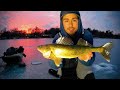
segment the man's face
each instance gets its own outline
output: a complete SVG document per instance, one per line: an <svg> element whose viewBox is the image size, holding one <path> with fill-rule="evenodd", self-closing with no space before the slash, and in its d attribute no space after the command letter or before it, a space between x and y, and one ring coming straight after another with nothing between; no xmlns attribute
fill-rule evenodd
<svg viewBox="0 0 120 90"><path fill-rule="evenodd" d="M63 25L64 28L67 33L72 36L72 35L76 34L75 33L78 29L78 16L75 14L72 13L64 15L62 19Z"/></svg>

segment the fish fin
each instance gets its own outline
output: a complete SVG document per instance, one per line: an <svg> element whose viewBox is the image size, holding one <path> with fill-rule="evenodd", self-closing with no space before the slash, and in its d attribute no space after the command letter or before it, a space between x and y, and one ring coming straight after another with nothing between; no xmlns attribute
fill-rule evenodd
<svg viewBox="0 0 120 90"><path fill-rule="evenodd" d="M105 59L109 62L110 62L110 50L111 50L113 45L112 42L108 42L110 43L106 43L106 44L101 47L103 47L103 51L101 52L100 52Z"/></svg>
<svg viewBox="0 0 120 90"><path fill-rule="evenodd" d="M80 38L77 43L77 45L84 46L88 46L92 47L92 45L85 40L81 38Z"/></svg>
<svg viewBox="0 0 120 90"><path fill-rule="evenodd" d="M52 59L57 67L59 67L61 63L62 59L57 57L52 53L50 55L50 59Z"/></svg>
<svg viewBox="0 0 120 90"><path fill-rule="evenodd" d="M60 58L55 58L54 61L56 66L59 67L61 63L62 59Z"/></svg>

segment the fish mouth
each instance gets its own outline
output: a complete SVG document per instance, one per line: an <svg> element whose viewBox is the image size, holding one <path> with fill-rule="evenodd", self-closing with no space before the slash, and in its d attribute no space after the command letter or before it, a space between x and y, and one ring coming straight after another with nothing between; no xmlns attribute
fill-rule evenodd
<svg viewBox="0 0 120 90"><path fill-rule="evenodd" d="M38 45L37 50L41 52L41 47L43 46L39 46Z"/></svg>
<svg viewBox="0 0 120 90"><path fill-rule="evenodd" d="M40 52L42 51L38 48L36 49Z"/></svg>

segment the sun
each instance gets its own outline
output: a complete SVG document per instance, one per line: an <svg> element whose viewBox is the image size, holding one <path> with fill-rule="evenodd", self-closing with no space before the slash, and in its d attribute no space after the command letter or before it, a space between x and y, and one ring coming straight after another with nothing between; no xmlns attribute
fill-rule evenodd
<svg viewBox="0 0 120 90"><path fill-rule="evenodd" d="M21 25L20 30L24 31L29 34L30 33L32 32L29 30L31 27L30 25Z"/></svg>

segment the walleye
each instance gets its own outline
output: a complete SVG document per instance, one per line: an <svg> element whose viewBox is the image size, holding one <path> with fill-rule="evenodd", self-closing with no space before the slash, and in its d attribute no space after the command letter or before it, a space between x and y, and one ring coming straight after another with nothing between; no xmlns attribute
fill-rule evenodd
<svg viewBox="0 0 120 90"><path fill-rule="evenodd" d="M110 42L103 45L104 46L97 47L93 47L93 46L88 44L87 46L82 45L78 44L80 45L69 45L57 44L53 44L41 45L37 47L37 50L42 53L45 58L53 60L55 62L56 66L59 66L62 60L62 58L77 58L78 56L78 59L80 55L91 52L97 52L101 54L109 63L110 61L110 51L112 47L112 42Z"/></svg>

